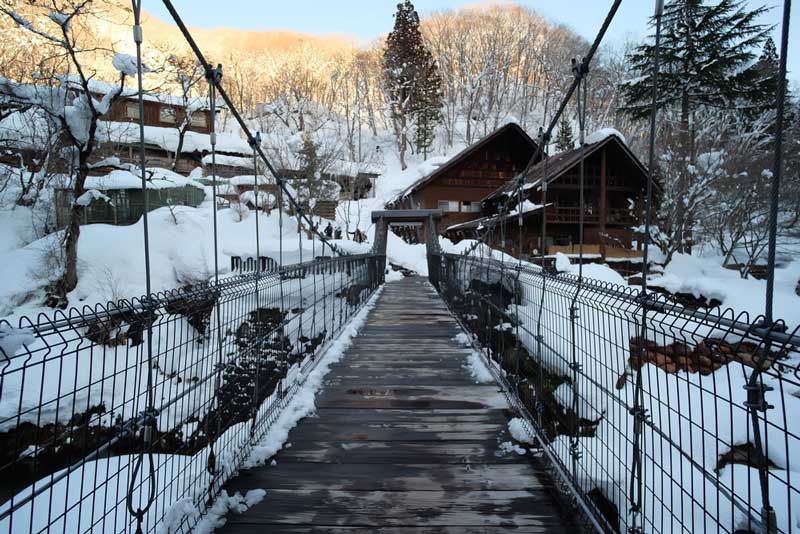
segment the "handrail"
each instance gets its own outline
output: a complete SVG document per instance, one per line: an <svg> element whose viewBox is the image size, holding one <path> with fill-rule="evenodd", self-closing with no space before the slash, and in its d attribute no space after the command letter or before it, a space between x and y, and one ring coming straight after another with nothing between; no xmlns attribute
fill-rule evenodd
<svg viewBox="0 0 800 534"><path fill-rule="evenodd" d="M382 282L384 257L364 254L320 259L284 266L276 271L243 273L186 290L170 291L95 308L73 309L34 319L23 317L18 321L26 338L15 354L6 355L0 347L0 406L14 407L14 413L0 413L0 431L6 436L0 458L0 475L16 488L14 498L0 505L0 529L29 530L71 531L75 520L84 525L106 524L104 531L127 531L132 521L148 525L148 533L164 521L172 503L166 495L189 497L199 513L182 519L191 527L205 508L209 494L196 488L220 488L271 424L305 373L296 370L311 363ZM144 441L134 438L148 426L153 426L154 472L159 472L157 503L148 519L121 516L114 497L98 506L94 494L102 492L122 498L122 489L114 487L114 479L131 477L127 461L110 462L115 456L137 454ZM153 354L157 367L153 386L158 401L153 411L142 411L143 344L148 330L141 323L152 312ZM197 464L211 439L218 443L213 472ZM105 472L89 489L76 482L101 467ZM64 504L55 497L67 483L78 493ZM137 489L153 474L138 473L142 483L132 483L128 499L138 499ZM215 364L220 351L224 356L221 369ZM238 425L256 415L253 425ZM240 393L252 390L245 401ZM222 332L218 346L216 331Z"/></svg>
<svg viewBox="0 0 800 534"><path fill-rule="evenodd" d="M634 499L630 459L635 428L644 441L640 453L644 462L643 505L637 529L655 532L750 529L789 533L797 512L786 504L800 494L800 486L791 474L798 469L793 452L800 447L800 428L791 412L791 392L800 390L800 327L786 332L777 321L768 329L760 319L722 309L695 310L670 301L668 297L621 286L562 273L553 275L534 265L445 253L429 259L430 279L459 321L470 331L503 379L505 393L516 406L560 483L599 530L608 532L633 528L625 505ZM641 371L642 405L634 403L632 372ZM763 488L770 487L771 516L760 512ZM769 463L764 484L750 485L749 480L758 480L763 462ZM643 308L648 310L646 337L642 338L639 321ZM765 439L754 439L753 424ZM644 343L642 360L633 357Z"/></svg>

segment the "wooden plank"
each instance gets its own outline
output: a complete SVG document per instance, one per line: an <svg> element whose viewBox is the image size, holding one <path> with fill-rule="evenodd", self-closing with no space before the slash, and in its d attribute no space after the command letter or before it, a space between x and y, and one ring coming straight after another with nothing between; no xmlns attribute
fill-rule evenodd
<svg viewBox="0 0 800 534"><path fill-rule="evenodd" d="M369 319L341 362L333 365L316 400L317 412L298 423L272 465L243 472L225 487L230 492L264 488L267 497L242 515L232 515L220 532L254 534L264 532L326 532L341 533L392 532L400 534L444 533L543 532L576 532L571 522L560 515L549 497L550 486L534 456L526 451L522 455L504 445L511 441L506 422L512 416L501 390L495 384L475 384L465 365L472 350L454 341L460 329L436 293L422 279L406 279L388 284Z"/></svg>
<svg viewBox="0 0 800 534"><path fill-rule="evenodd" d="M300 440L319 441L379 441L383 442L404 441L481 441L495 439L506 441L511 439L506 429L493 423L483 423L469 422L465 423L443 422L434 423L412 422L391 422L352 424L347 417L338 418L301 425L293 434L292 438L295 443Z"/></svg>
<svg viewBox="0 0 800 534"><path fill-rule="evenodd" d="M306 525L300 526L269 524L268 529L269 534L325 533L336 534L487 534L501 534L505 533L516 534L574 534L577 530L572 526L527 526L501 527L483 526L477 527L463 526L410 527L406 526L390 527L368 527L334 526L329 525L321 526ZM265 525L260 523L237 523L234 531L244 534L265 534Z"/></svg>
<svg viewBox="0 0 800 534"><path fill-rule="evenodd" d="M513 451L505 452L499 451L497 439L479 441L406 441L384 442L361 441L347 442L325 441L306 441L290 442L291 446L280 451L276 457L278 462L347 463L379 464L394 463L469 464L525 463L528 461L528 455L520 455Z"/></svg>
<svg viewBox="0 0 800 534"><path fill-rule="evenodd" d="M250 489L321 490L325 489L348 491L460 491L493 490L497 491L539 489L544 487L537 477L534 469L529 464L483 464L476 465L388 464L381 466L381 476L376 476L375 464L330 464L280 463L276 467L267 469L255 469L242 472L236 482L236 489L243 492Z"/></svg>
<svg viewBox="0 0 800 534"><path fill-rule="evenodd" d="M386 385L375 387L353 387L347 389L325 390L318 397L317 406L324 407L394 408L422 408L426 409L447 408L473 408L477 410L484 408L504 408L508 402L497 386L476 385L462 386L419 387L396 385Z"/></svg>
<svg viewBox="0 0 800 534"><path fill-rule="evenodd" d="M390 421L395 422L444 422L448 421L457 422L491 422L500 426L504 425L512 415L508 409L487 409L479 411L471 410L435 409L423 411L415 410L389 409L363 409L321 408L317 407L316 416L305 419L302 424L311 423L329 418L344 416L353 423L360 422Z"/></svg>
<svg viewBox="0 0 800 534"><path fill-rule="evenodd" d="M229 516L227 524L234 526L240 522L252 524L304 524L342 526L402 526L411 525L431 527L440 526L485 526L504 527L535 526L539 527L560 526L562 522L553 517L546 492L539 490L515 491L410 491L406 492L313 490L270 490L262 501L240 516Z"/></svg>

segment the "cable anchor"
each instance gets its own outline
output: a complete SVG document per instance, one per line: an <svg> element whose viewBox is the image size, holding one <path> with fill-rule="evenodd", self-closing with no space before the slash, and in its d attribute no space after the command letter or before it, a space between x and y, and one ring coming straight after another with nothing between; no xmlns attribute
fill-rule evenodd
<svg viewBox="0 0 800 534"><path fill-rule="evenodd" d="M753 410L765 412L775 407L766 401L766 392L773 391L773 387L760 383L756 384L747 384L743 387L747 392L747 399L744 403L744 406Z"/></svg>
<svg viewBox="0 0 800 534"><path fill-rule="evenodd" d="M589 72L589 67L585 57L582 61L578 62L577 58L572 58L571 62L572 64L572 72L576 79L583 80Z"/></svg>

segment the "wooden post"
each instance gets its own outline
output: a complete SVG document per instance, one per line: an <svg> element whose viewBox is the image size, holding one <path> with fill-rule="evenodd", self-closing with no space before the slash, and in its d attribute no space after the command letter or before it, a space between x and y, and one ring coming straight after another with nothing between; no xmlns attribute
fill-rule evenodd
<svg viewBox="0 0 800 534"><path fill-rule="evenodd" d="M600 254L605 259L606 250L605 245L606 221L607 186L606 167L606 160L607 148L604 147L601 152L600 177L600 207L599 211L600 227L599 233L600 241Z"/></svg>

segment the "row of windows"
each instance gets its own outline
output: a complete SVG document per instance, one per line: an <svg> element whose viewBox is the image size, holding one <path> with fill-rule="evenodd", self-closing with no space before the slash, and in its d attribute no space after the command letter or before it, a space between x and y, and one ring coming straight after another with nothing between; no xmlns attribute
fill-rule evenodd
<svg viewBox="0 0 800 534"><path fill-rule="evenodd" d="M460 201L438 200L438 209L439 209L445 212L453 212L476 213L481 212L481 205L479 201Z"/></svg>
<svg viewBox="0 0 800 534"><path fill-rule="evenodd" d="M177 114L174 108L164 106L159 109L159 122L167 124L177 124ZM130 119L137 120L139 119L139 106L137 102L128 102L126 108L126 117ZM194 113L191 118L191 126L203 128L207 127L206 115L203 113Z"/></svg>

